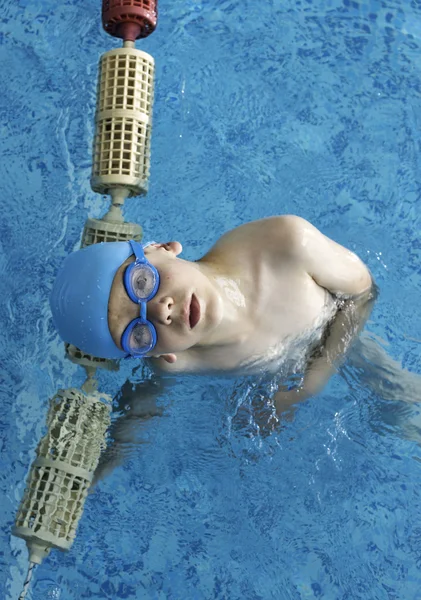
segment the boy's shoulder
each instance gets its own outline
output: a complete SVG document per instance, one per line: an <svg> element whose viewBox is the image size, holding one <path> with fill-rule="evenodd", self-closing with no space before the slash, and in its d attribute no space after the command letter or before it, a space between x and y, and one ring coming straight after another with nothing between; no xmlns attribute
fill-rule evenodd
<svg viewBox="0 0 421 600"><path fill-rule="evenodd" d="M244 252L250 251L252 253L262 249L268 249L273 254L277 256L284 255L293 248L300 239L303 231L308 223L305 219L292 215L280 215L266 218L250 222L239 226L223 235L214 245L203 258L203 260L210 261L216 261L223 256L225 260L228 255L234 260L237 253L241 253L242 258L244 259Z"/></svg>

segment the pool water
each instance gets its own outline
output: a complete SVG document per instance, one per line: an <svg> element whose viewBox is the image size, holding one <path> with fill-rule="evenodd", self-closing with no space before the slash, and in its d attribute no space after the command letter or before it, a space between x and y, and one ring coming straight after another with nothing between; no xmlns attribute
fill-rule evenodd
<svg viewBox="0 0 421 600"><path fill-rule="evenodd" d="M147 237L182 240L186 258L198 258L225 230L253 219L284 213L300 214L337 241L356 251L372 270L381 292L367 328L369 340L388 354L390 368L380 368L356 347L354 354L318 397L301 404L290 419L274 427L267 398L274 391L269 384L251 378L183 377L160 393L154 416L140 425L125 462L99 483L89 497L74 546L68 554L55 552L35 571L30 600L60 599L219 600L417 600L421 597L420 388L416 374L421 372L420 251L421 4L415 0L264 0L189 0L160 3L158 29L149 39L136 45L154 55L157 64L150 190L147 198L128 200L125 216L142 224ZM119 44L100 29L100 0L18 0L2 4L0 27L1 94L0 179L2 205L0 260L2 289L0 354L1 428L1 548L0 597L17 599L28 567L25 544L9 535L35 448L44 431L48 400L58 388L82 385L83 371L68 361L50 320L48 297L58 265L78 245L85 218L104 214L109 201L91 192L89 183L98 55ZM133 375L127 360L119 373L100 373L100 388L116 397L127 376L138 386L149 374L142 368Z"/></svg>

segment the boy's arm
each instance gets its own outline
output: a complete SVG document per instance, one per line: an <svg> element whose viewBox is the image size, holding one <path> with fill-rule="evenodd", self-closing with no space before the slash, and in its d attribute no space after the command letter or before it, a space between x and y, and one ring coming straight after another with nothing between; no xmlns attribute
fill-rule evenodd
<svg viewBox="0 0 421 600"><path fill-rule="evenodd" d="M302 386L296 390L278 392L275 397L278 412L282 412L297 402L320 392L330 377L336 370L338 363L363 328L372 308L375 298L375 287L368 269L356 255L325 236L309 223L298 217L284 217L280 228L283 244L287 243L289 258L293 261L296 268L301 268L320 286L326 289L337 298L340 308L331 326L321 354L309 364Z"/></svg>
<svg viewBox="0 0 421 600"><path fill-rule="evenodd" d="M278 239L281 245L283 254L288 256L294 263L295 267L302 269L320 286L328 290L334 295L343 298L351 298L356 297L371 289L373 283L369 270L357 255L324 235L319 230L304 219L294 216L278 217Z"/></svg>
<svg viewBox="0 0 421 600"><path fill-rule="evenodd" d="M324 344L321 354L309 363L301 386L291 391L281 390L275 394L277 412L281 413L289 409L296 403L319 393L332 375L336 372L338 366L355 339L361 331L371 311L375 298L375 293L365 294L354 300L347 300L339 311L330 327L328 336Z"/></svg>

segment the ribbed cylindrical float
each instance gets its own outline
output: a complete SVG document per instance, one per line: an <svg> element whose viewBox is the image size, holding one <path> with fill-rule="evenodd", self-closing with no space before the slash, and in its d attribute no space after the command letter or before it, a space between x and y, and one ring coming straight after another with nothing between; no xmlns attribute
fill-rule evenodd
<svg viewBox="0 0 421 600"><path fill-rule="evenodd" d="M30 555L30 561L39 564L52 547L64 550L69 549L75 537L77 525L82 514L87 493L102 449L105 445L105 434L110 421L111 398L94 394L88 396L76 389L60 390L51 401L47 421L48 430L38 445L36 458L32 464L24 493L16 518L12 533L26 540Z"/></svg>
<svg viewBox="0 0 421 600"><path fill-rule="evenodd" d="M107 52L101 57L99 74L95 133L91 187L96 193L111 194L114 188L127 188L129 196L143 195L147 193L150 164L150 143L151 135L154 73L154 61L151 55L131 47L124 47Z"/></svg>

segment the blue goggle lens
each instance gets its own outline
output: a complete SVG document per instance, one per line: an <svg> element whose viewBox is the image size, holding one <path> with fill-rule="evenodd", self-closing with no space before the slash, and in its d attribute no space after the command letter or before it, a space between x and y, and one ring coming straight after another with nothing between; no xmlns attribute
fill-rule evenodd
<svg viewBox="0 0 421 600"><path fill-rule="evenodd" d="M131 289L136 298L141 301L145 301L150 297L156 286L157 280L156 275L149 265L145 264L134 264L130 272L130 281Z"/></svg>
<svg viewBox="0 0 421 600"><path fill-rule="evenodd" d="M143 323L137 323L133 328L129 335L128 344L131 350L148 351L152 347L153 343L153 337L152 332L149 326Z"/></svg>

